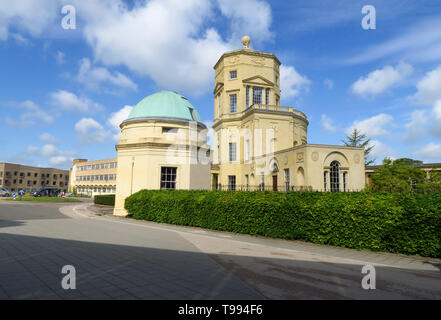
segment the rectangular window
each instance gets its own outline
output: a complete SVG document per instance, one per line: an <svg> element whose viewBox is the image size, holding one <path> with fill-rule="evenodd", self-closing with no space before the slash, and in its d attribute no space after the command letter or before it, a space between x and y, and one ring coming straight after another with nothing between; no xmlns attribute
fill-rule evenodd
<svg viewBox="0 0 441 320"><path fill-rule="evenodd" d="M324 174L324 191L327 191L327 183L328 185L327 180L328 180L327 177L327 171L325 171Z"/></svg>
<svg viewBox="0 0 441 320"><path fill-rule="evenodd" d="M230 94L230 113L234 113L237 112L237 96L236 94L232 94L231 96Z"/></svg>
<svg viewBox="0 0 441 320"><path fill-rule="evenodd" d="M110 163L110 168L114 168L114 163Z"/></svg>
<svg viewBox="0 0 441 320"><path fill-rule="evenodd" d="M246 108L250 107L249 106L249 104L250 98L249 100L250 96L250 86L247 86L246 89Z"/></svg>
<svg viewBox="0 0 441 320"><path fill-rule="evenodd" d="M253 87L253 104L262 104L262 87Z"/></svg>
<svg viewBox="0 0 441 320"><path fill-rule="evenodd" d="M162 132L163 134L168 133L173 134L177 134L178 130L178 128L164 127L162 127Z"/></svg>
<svg viewBox="0 0 441 320"><path fill-rule="evenodd" d="M161 189L166 190L175 190L176 188L177 174L177 168L173 167L161 167Z"/></svg>
<svg viewBox="0 0 441 320"><path fill-rule="evenodd" d="M236 143L229 143L229 161L231 162L236 161Z"/></svg>
<svg viewBox="0 0 441 320"><path fill-rule="evenodd" d="M234 71L230 71L230 79L237 79L237 72L235 69Z"/></svg>
<svg viewBox="0 0 441 320"><path fill-rule="evenodd" d="M266 88L265 97L265 102L268 106L270 104L269 100L269 96L270 90L269 88Z"/></svg>
<svg viewBox="0 0 441 320"><path fill-rule="evenodd" d="M228 190L232 191L236 190L236 176L228 176Z"/></svg>
<svg viewBox="0 0 441 320"><path fill-rule="evenodd" d="M285 175L285 183L286 191L289 191L290 189L290 173L289 169L285 169L284 171Z"/></svg>
<svg viewBox="0 0 441 320"><path fill-rule="evenodd" d="M343 182L344 192L347 192L347 172L344 172L343 175Z"/></svg>
<svg viewBox="0 0 441 320"><path fill-rule="evenodd" d="M218 117L222 116L221 115L221 94L219 94L218 97Z"/></svg>

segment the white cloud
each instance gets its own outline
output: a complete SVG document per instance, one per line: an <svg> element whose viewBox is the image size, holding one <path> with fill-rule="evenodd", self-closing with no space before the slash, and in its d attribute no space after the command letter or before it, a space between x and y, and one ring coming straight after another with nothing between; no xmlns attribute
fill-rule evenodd
<svg viewBox="0 0 441 320"><path fill-rule="evenodd" d="M124 75L118 72L113 74L105 68L101 67L92 67L89 58L84 58L80 60L80 66L78 74L76 78L78 82L85 84L88 87L92 89L98 89L102 83L109 83L115 86L124 89L137 91L138 87L131 79Z"/></svg>
<svg viewBox="0 0 441 320"><path fill-rule="evenodd" d="M334 85L334 81L330 79L325 79L324 82L325 86L329 89L333 89Z"/></svg>
<svg viewBox="0 0 441 320"><path fill-rule="evenodd" d="M349 134L356 128L364 134L369 138L373 138L374 137L383 135L389 133L385 127L393 121L393 116L383 113L376 116L366 119L359 121L354 121L352 125L346 129L346 133Z"/></svg>
<svg viewBox="0 0 441 320"><path fill-rule="evenodd" d="M72 93L64 90L59 90L50 94L51 103L56 107L66 111L77 111L86 113L95 111L102 110L103 107L99 104L94 102L86 97L79 97Z"/></svg>
<svg viewBox="0 0 441 320"><path fill-rule="evenodd" d="M369 153L369 158L375 159L375 163L382 163L383 159L388 158L392 158L392 159L396 157L396 154L394 150L390 147L378 140L371 140L369 144L369 147L373 146L373 150L372 148L370 155Z"/></svg>
<svg viewBox="0 0 441 320"><path fill-rule="evenodd" d="M294 67L290 66L283 66L283 64L280 68L280 76L281 94L282 98L290 98L298 96L302 91L308 91L311 83L308 78L299 74Z"/></svg>
<svg viewBox="0 0 441 320"><path fill-rule="evenodd" d="M423 79L417 83L417 88L418 90L414 97L417 101L419 103L423 105L429 105L434 104L437 100L441 100L441 65L439 67L427 73Z"/></svg>
<svg viewBox="0 0 441 320"><path fill-rule="evenodd" d="M206 126L207 127L206 132L207 139L207 143L210 147L212 151L213 150L214 136L214 130L212 126L214 125L213 121L207 120L203 122Z"/></svg>
<svg viewBox="0 0 441 320"><path fill-rule="evenodd" d="M432 116L431 129L430 131L433 136L437 137L441 137L441 100L440 100L435 103L435 104L432 111Z"/></svg>
<svg viewBox="0 0 441 320"><path fill-rule="evenodd" d="M53 156L55 157L50 157L49 162L51 165L55 166L66 167L70 167L72 164L74 158L73 157L61 156Z"/></svg>
<svg viewBox="0 0 441 320"><path fill-rule="evenodd" d="M117 141L119 140L121 136L121 132L120 125L124 120L126 120L133 109L133 107L127 105L118 111L114 113L112 113L108 121L108 123L112 128L112 130L116 133L112 136L114 140Z"/></svg>
<svg viewBox="0 0 441 320"><path fill-rule="evenodd" d="M83 118L75 124L75 129L80 135L81 142L85 144L90 143L101 143L106 142L110 134L110 133L104 129L104 127L95 120L91 118Z"/></svg>
<svg viewBox="0 0 441 320"><path fill-rule="evenodd" d="M32 101L28 100L21 103L11 103L11 106L15 107L18 112L20 113L19 120L13 119L9 116L5 118L5 123L10 126L14 127L21 128L29 127L34 125L38 122L42 122L48 124L52 123L54 121L54 117L45 111L40 107Z"/></svg>
<svg viewBox="0 0 441 320"><path fill-rule="evenodd" d="M57 1L49 0L41 0L37 1L31 0L22 0L18 1L0 0L0 40L7 40L9 35L9 28L12 24L21 31L27 32L33 36L40 36L47 27L57 18L59 10Z"/></svg>
<svg viewBox="0 0 441 320"><path fill-rule="evenodd" d="M65 63L65 54L63 52L59 51L58 50L55 56L55 59L58 65L59 63L60 65Z"/></svg>
<svg viewBox="0 0 441 320"><path fill-rule="evenodd" d="M60 150L52 144L47 144L41 147L28 146L25 153L28 157L37 157L46 159L51 166L63 167L63 168L71 166L73 160L76 153L71 151L62 151Z"/></svg>
<svg viewBox="0 0 441 320"><path fill-rule="evenodd" d="M439 144L431 142L427 145L421 149L415 152L414 155L424 160L425 161L429 161L429 163L432 159L434 161L439 162L439 159L441 159L441 144Z"/></svg>
<svg viewBox="0 0 441 320"><path fill-rule="evenodd" d="M421 138L424 136L426 127L427 119L426 112L423 110L415 110L411 115L411 121L405 125L405 133L404 140L412 142Z"/></svg>
<svg viewBox="0 0 441 320"><path fill-rule="evenodd" d="M43 133L38 137L40 141L46 142L49 143L58 143L60 140L51 135L52 134L47 133Z"/></svg>
<svg viewBox="0 0 441 320"><path fill-rule="evenodd" d="M364 97L369 96L375 96L385 91L398 83L413 73L413 68L411 65L402 62L395 67L391 66L387 66L382 69L376 70L370 73L366 77L362 77L358 80L352 85L351 90L354 94Z"/></svg>
<svg viewBox="0 0 441 320"><path fill-rule="evenodd" d="M243 35L249 35L253 41L259 43L272 38L274 34L269 30L272 22L272 14L270 5L266 1L252 0L243 0L239 1L235 0L217 0L221 13L232 21L231 25L232 39L237 42Z"/></svg>
<svg viewBox="0 0 441 320"><path fill-rule="evenodd" d="M324 114L322 114L321 119L321 125L324 130L328 132L333 132L337 130L337 129L333 124L333 120Z"/></svg>
<svg viewBox="0 0 441 320"><path fill-rule="evenodd" d="M78 12L82 12L84 23L83 29L86 40L93 50L96 61L108 66L124 65L132 71L142 76L149 76L159 87L182 92L192 95L199 95L205 93L213 87L213 66L224 52L241 47L237 34L247 31L255 35L256 43L259 39L268 39L271 35L269 28L271 21L271 8L263 1L257 0L235 1L233 11L222 2L199 0L153 0L146 2L138 2L131 9L121 1L102 2L72 0ZM224 41L213 25L215 19L230 28L233 35Z"/></svg>

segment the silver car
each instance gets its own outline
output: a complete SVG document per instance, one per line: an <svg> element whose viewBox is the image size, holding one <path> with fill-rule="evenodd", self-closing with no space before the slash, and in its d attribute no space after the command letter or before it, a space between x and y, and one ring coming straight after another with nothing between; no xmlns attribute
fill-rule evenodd
<svg viewBox="0 0 441 320"><path fill-rule="evenodd" d="M11 194L8 189L1 187L0 188L0 197L10 197L11 195Z"/></svg>

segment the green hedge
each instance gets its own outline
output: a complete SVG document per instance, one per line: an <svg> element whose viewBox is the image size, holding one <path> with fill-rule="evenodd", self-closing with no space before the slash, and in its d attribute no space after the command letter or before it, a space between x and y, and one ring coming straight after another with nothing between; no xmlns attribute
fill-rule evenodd
<svg viewBox="0 0 441 320"><path fill-rule="evenodd" d="M97 204L113 206L115 205L115 195L95 195L94 198L94 203Z"/></svg>
<svg viewBox="0 0 441 320"><path fill-rule="evenodd" d="M318 243L352 248L435 257L441 257L441 194L427 194L421 195L378 193L334 193L300 192L281 193L271 192L252 192L194 191L155 191L143 190L127 198L125 202L125 207L132 218L171 224L200 227L217 230L286 239L295 239Z"/></svg>

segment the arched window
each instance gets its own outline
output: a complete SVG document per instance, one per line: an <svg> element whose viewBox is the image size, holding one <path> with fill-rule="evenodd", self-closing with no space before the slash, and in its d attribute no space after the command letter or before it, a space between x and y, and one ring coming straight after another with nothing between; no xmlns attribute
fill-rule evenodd
<svg viewBox="0 0 441 320"><path fill-rule="evenodd" d="M339 192L340 190L340 165L338 161L334 161L331 163L330 176L330 188L331 192Z"/></svg>

